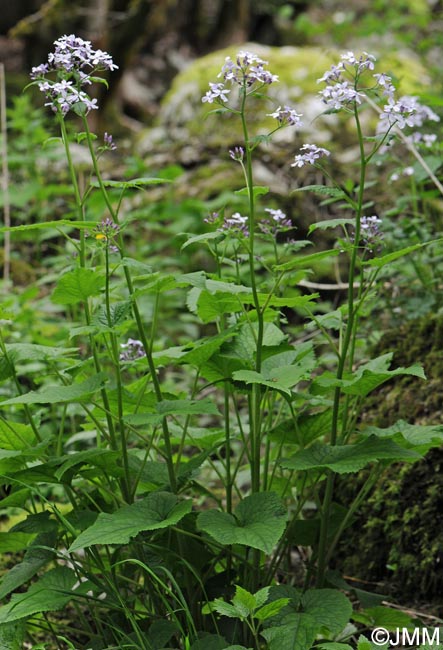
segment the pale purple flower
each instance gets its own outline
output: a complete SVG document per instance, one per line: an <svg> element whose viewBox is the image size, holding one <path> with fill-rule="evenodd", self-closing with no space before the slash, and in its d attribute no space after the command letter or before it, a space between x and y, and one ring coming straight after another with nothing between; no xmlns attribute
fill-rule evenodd
<svg viewBox="0 0 443 650"><path fill-rule="evenodd" d="M110 55L100 50L94 50L90 42L71 34L70 36L65 35L54 42L55 50L48 55L48 62L50 67L54 69L63 70L68 72L74 70L82 70L87 69L88 72L102 70L108 70L112 71L119 68L114 64Z"/></svg>
<svg viewBox="0 0 443 650"><path fill-rule="evenodd" d="M269 213L272 218L276 223L281 223L279 224L286 223L291 224L290 220L288 220L285 213L280 209L265 208L265 211Z"/></svg>
<svg viewBox="0 0 443 650"><path fill-rule="evenodd" d="M120 344L121 349L123 350L120 354L120 361L132 361L140 358L144 356L145 352L141 341L129 338L127 342L128 343Z"/></svg>
<svg viewBox="0 0 443 650"><path fill-rule="evenodd" d="M389 99L388 103L383 108L383 112L380 114L379 123L377 130L379 132L388 131L393 125L403 130L406 126L413 127L415 124L414 113L416 113L416 107L404 97L399 100Z"/></svg>
<svg viewBox="0 0 443 650"><path fill-rule="evenodd" d="M271 73L264 67L268 65L268 62L260 58L254 53L246 51L240 51L237 55L235 63L230 57L226 57L225 62L218 77L223 77L225 82L235 83L241 86L245 85L250 86L256 83L269 85L274 82L278 81L278 76Z"/></svg>
<svg viewBox="0 0 443 650"><path fill-rule="evenodd" d="M80 103L84 105L86 114L91 110L99 108L98 107L96 98L92 100L86 93L76 88L73 81L63 79L59 82L53 82L43 81L38 83L39 90L44 93L49 101L44 105L51 107L54 112L60 111L64 116L76 105Z"/></svg>
<svg viewBox="0 0 443 650"><path fill-rule="evenodd" d="M377 85L384 89L382 94L392 100L395 92L395 88L392 82L391 77L384 73L376 73L372 76L377 80Z"/></svg>
<svg viewBox="0 0 443 650"><path fill-rule="evenodd" d="M103 138L105 147L110 150L115 150L118 148L117 147L113 140L113 136L112 135L105 132Z"/></svg>
<svg viewBox="0 0 443 650"><path fill-rule="evenodd" d="M227 94L231 91L225 88L223 83L209 83L210 90L206 92L205 96L202 98L202 102L212 103L215 101L227 102L228 100Z"/></svg>
<svg viewBox="0 0 443 650"><path fill-rule="evenodd" d="M227 230L239 232L246 236L249 236L248 225L249 218L240 214L241 213L237 212L230 217L225 217L221 226L218 230L222 232Z"/></svg>
<svg viewBox="0 0 443 650"><path fill-rule="evenodd" d="M322 77L317 80L317 83L334 81L336 82L343 81L342 74L345 69L345 67L342 62L337 65L332 65L330 70L326 71Z"/></svg>
<svg viewBox="0 0 443 650"><path fill-rule="evenodd" d="M120 233L120 226L116 223L109 217L106 217L93 228L92 235L98 243L102 243L109 247L110 252L118 252L118 248L114 244L115 237Z"/></svg>
<svg viewBox="0 0 443 650"><path fill-rule="evenodd" d="M291 167L302 167L307 164L315 164L317 160L323 157L330 155L330 152L326 149L313 144L304 144L300 149L303 153L295 156L295 161L291 165Z"/></svg>
<svg viewBox="0 0 443 650"><path fill-rule="evenodd" d="M272 117L278 121L280 125L286 124L292 126L301 127L302 123L301 119L302 115L297 113L296 110L288 106L284 106L283 108L279 106L273 113L266 115Z"/></svg>
<svg viewBox="0 0 443 650"><path fill-rule="evenodd" d="M113 62L109 54L100 50L94 50L90 41L86 41L72 34L63 36L54 42L54 51L48 54L48 62L32 68L30 78L38 82L38 87L46 96L49 101L45 105L49 106L56 112L60 111L65 116L74 106L83 104L82 109L86 115L90 111L98 108L96 99L91 99L81 88L92 83L93 79L92 75L99 71L112 71L118 68ZM47 79L46 75L56 72L56 80Z"/></svg>
<svg viewBox="0 0 443 650"><path fill-rule="evenodd" d="M43 76L49 72L49 65L47 64L41 64L38 66L33 67L31 71L30 76L32 80L35 80L40 77Z"/></svg>
<svg viewBox="0 0 443 650"><path fill-rule="evenodd" d="M351 73L353 77L357 76L365 70L373 70L374 68L375 57L367 52L363 52L358 58L351 50L341 55L341 61L336 65L331 66L330 70L326 71L322 77L317 80L318 82L337 83L343 83L344 79L343 75L347 70ZM352 71L348 69L352 67Z"/></svg>
<svg viewBox="0 0 443 650"><path fill-rule="evenodd" d="M208 217L204 218L204 222L206 223L213 224L218 222L220 216L218 212L214 211L215 212L210 213Z"/></svg>
<svg viewBox="0 0 443 650"><path fill-rule="evenodd" d="M423 134L423 142L426 147L432 147L432 146L437 140L437 135L435 134Z"/></svg>
<svg viewBox="0 0 443 650"><path fill-rule="evenodd" d="M240 146L237 146L233 149L229 150L229 154L232 160L239 161L239 162L243 161L244 156L245 152L244 148Z"/></svg>
<svg viewBox="0 0 443 650"><path fill-rule="evenodd" d="M270 219L263 220L259 223L259 227L262 232L266 234L270 234L276 236L280 232L282 232L292 227L292 223L290 219L288 219L285 213L280 209L265 208L265 212L266 212L270 215Z"/></svg>
<svg viewBox="0 0 443 650"><path fill-rule="evenodd" d="M348 104L355 102L360 104L361 102L362 93L357 91L346 81L332 85L326 86L326 88L319 93L323 101L329 109L336 110L340 110Z"/></svg>
<svg viewBox="0 0 443 650"><path fill-rule="evenodd" d="M378 132L386 131L394 125L402 130L407 126L412 128L417 127L419 128L423 126L424 122L429 121L440 122L440 117L427 106L421 104L416 96L403 96L397 102L390 98L384 107L380 117Z"/></svg>
<svg viewBox="0 0 443 650"><path fill-rule="evenodd" d="M341 55L341 61L344 67L348 65L354 67L356 70L357 74L361 73L364 69L373 70L374 68L374 63L376 60L375 56L364 52L357 58L351 50L346 53Z"/></svg>
<svg viewBox="0 0 443 650"><path fill-rule="evenodd" d="M382 222L382 220L375 215L370 216L362 216L361 218L360 227L361 225L360 236L361 242L365 245L372 251L374 245L379 244L383 238L383 234L379 227Z"/></svg>

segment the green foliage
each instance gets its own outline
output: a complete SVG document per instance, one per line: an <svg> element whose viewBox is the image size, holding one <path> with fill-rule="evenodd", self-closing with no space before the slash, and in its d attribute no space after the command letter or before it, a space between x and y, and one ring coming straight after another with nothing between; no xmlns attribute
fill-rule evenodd
<svg viewBox="0 0 443 650"><path fill-rule="evenodd" d="M163 529L176 524L189 512L192 506L190 500L177 503L177 499L174 495L164 492L156 492L132 504L116 510L113 514L100 513L95 523L80 534L70 546L69 551L71 552L97 544L125 544L142 531L150 531Z"/></svg>
<svg viewBox="0 0 443 650"><path fill-rule="evenodd" d="M72 101L78 133L55 104L59 136L55 139L42 127L48 159L56 149L66 156L67 168L48 185L34 154L21 148L15 172L19 187L11 191L13 218L10 234L29 245L28 256L38 269L39 281L25 290L14 286L0 310L4 325L0 334L0 379L1 383L0 460L2 510L10 521L0 533L0 550L16 558L0 582L0 645L22 643L36 626L71 648L163 650L346 650L373 646L359 635L359 627L409 625L409 618L380 607L356 590L364 609L342 592L350 586L328 573L342 534L351 525L381 470L390 464L420 459L443 438L440 425L421 425L404 418L389 424L363 422L366 398L391 383L426 379L418 357L394 364L391 349L371 359L365 344L374 297L391 271L440 244L439 234L382 249L363 219L372 205L375 182L368 165L384 156L383 147L396 129L373 135L372 118L360 122L360 115L379 101L368 66L347 65L341 73L366 94L348 101L343 114L351 117L353 144L359 153L359 180L333 181L333 161L310 160L330 185L304 185L304 170L297 189L319 197L324 217L309 229L319 240L294 239L294 224L275 207L272 187L255 184L256 160L288 118L257 117L269 109L268 85L255 78L256 68L246 61L238 73L244 80L227 100L209 96L219 107L198 130L207 132L216 118L238 138L237 180L217 197L178 199L172 182L187 173L176 165L162 171L146 169L142 160L131 159L124 180L106 178L107 148L89 128L87 99ZM366 481L345 508L335 503L334 484L340 475L357 473L367 469ZM75 611L78 639L66 632L52 612ZM85 79L78 71L59 69L56 76L79 90ZM16 103L16 124L31 142L33 137L23 122L25 104ZM330 302L321 292L328 290L334 272L341 292ZM72 143L82 146L89 162L75 160ZM339 226L341 239L321 241ZM428 180L438 168L437 156L427 169ZM315 246L311 254L302 252L307 243ZM301 558L294 567L295 547Z"/></svg>
<svg viewBox="0 0 443 650"><path fill-rule="evenodd" d="M198 518L198 525L201 530L209 534L218 542L224 545L239 544L254 548L270 553L281 537L285 529L287 515L278 496L273 493L262 492L245 497L238 506L234 515L224 512L213 510L208 510L201 513Z"/></svg>

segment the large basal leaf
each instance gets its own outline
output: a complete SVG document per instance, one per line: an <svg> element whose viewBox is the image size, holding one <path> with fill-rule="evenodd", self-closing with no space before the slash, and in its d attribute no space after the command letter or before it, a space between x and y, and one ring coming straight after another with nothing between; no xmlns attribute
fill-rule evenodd
<svg viewBox="0 0 443 650"><path fill-rule="evenodd" d="M183 349L183 355L179 358L179 363L189 364L198 367L203 363L210 359L213 354L218 351L223 343L234 336L236 332L228 330L214 336L202 339L198 343L194 344L187 349Z"/></svg>
<svg viewBox="0 0 443 650"><path fill-rule="evenodd" d="M13 595L9 603L0 608L0 625L31 616L37 613L51 611L59 610L66 606L72 597L72 589L77 580L77 575L73 570L59 566L47 573L29 588L27 592Z"/></svg>
<svg viewBox="0 0 443 650"><path fill-rule="evenodd" d="M352 605L348 598L340 591L333 589L309 589L302 597L301 604L304 611L315 619L320 628L326 628L332 635L336 635L340 633L348 623L352 613Z"/></svg>
<svg viewBox="0 0 443 650"><path fill-rule="evenodd" d="M82 382L73 384L66 386L47 386L37 391L31 391L17 397L6 400L1 403L2 406L16 404L52 404L70 402L80 402L88 399L103 386L107 377L106 373L102 372L92 376Z"/></svg>
<svg viewBox="0 0 443 650"><path fill-rule="evenodd" d="M128 301L116 303L110 306L109 315L105 305L100 305L96 312L94 314L91 321L92 326L99 332L105 332L125 323L131 311L131 303Z"/></svg>
<svg viewBox="0 0 443 650"><path fill-rule="evenodd" d="M203 323L208 323L218 319L221 316L225 314L240 312L244 309L242 300L231 293L219 293L215 294L195 288L189 292L187 303L188 308L196 313Z"/></svg>
<svg viewBox="0 0 443 650"><path fill-rule="evenodd" d="M190 650L226 650L228 646L227 645L227 641L222 637L218 635L210 634L204 634L192 644Z"/></svg>
<svg viewBox="0 0 443 650"><path fill-rule="evenodd" d="M268 643L268 650L310 650L319 631L319 627L314 618L308 614L302 613L297 614L291 614L286 617L287 621L280 625L263 630L261 633Z"/></svg>
<svg viewBox="0 0 443 650"><path fill-rule="evenodd" d="M233 515L219 510L207 510L200 513L197 520L199 529L208 534L221 544L226 545L239 544L262 550L269 555L283 534L286 526L287 514L279 497L274 492L263 492L250 495L241 501Z"/></svg>
<svg viewBox="0 0 443 650"><path fill-rule="evenodd" d="M302 611L290 613L280 620L280 625L274 626L267 629L261 633L269 643L269 650L310 650L316 636L321 633L327 631L334 635L338 634L349 621L352 611L352 606L349 600L339 591L331 589L310 589L302 597L300 603Z"/></svg>
<svg viewBox="0 0 443 650"><path fill-rule="evenodd" d="M390 440L382 440L372 436L367 439L355 444L331 446L327 444L315 444L310 447L295 454L289 459L281 462L283 468L300 471L305 470L324 470L329 469L340 474L359 471L369 463L381 460L388 460L395 461L420 459L421 455L412 450L403 448Z"/></svg>
<svg viewBox="0 0 443 650"><path fill-rule="evenodd" d="M57 304L64 305L71 305L86 301L91 296L99 295L105 284L105 278L102 274L92 270L81 267L77 267L73 270L66 273L60 278L52 295L52 301Z"/></svg>
<svg viewBox="0 0 443 650"><path fill-rule="evenodd" d="M241 381L247 384L258 384L269 387L275 390L278 390L288 395L291 395L291 388L306 377L306 371L301 365L286 366L276 369L269 373L246 370L237 371L233 373L233 379L237 381Z"/></svg>
<svg viewBox="0 0 443 650"><path fill-rule="evenodd" d="M98 544L126 544L140 532L163 529L176 524L191 510L192 506L191 500L179 502L175 495L165 492L156 492L150 494L145 498L133 504L127 505L112 513L100 513L95 523L80 534L72 544L69 550L71 552Z"/></svg>

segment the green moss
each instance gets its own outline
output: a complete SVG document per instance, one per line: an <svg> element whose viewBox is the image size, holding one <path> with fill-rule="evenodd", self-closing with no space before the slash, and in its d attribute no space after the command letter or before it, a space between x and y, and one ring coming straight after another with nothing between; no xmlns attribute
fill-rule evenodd
<svg viewBox="0 0 443 650"><path fill-rule="evenodd" d="M366 581L382 582L381 591L414 601L419 600L428 602L439 597L443 591L443 471L443 448L435 448L428 453L425 459L413 464L396 465L387 470L359 514L358 519L342 543L337 555L336 566L345 573ZM393 367L406 366L418 361L423 363L429 381L421 382L413 378L404 378L384 386L367 404L364 416L366 421L379 426L389 426L400 418L425 424L442 423L443 386L441 379L443 361L441 352L443 345L443 317L431 316L406 323L401 327L387 332L381 339L375 351L376 355L394 350ZM366 472L338 482L337 497L343 503L349 503L363 482Z"/></svg>

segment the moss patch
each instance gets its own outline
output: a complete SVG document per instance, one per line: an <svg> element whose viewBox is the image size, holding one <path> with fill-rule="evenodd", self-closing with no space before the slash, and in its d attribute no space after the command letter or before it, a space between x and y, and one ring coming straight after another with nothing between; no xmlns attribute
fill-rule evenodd
<svg viewBox="0 0 443 650"><path fill-rule="evenodd" d="M435 602L443 592L443 448L435 448L428 453L425 459L413 464L395 465L387 470L359 514L358 519L341 544L337 555L336 566L346 574L367 581L381 582L381 591L411 602ZM374 353L394 351L393 367L407 366L416 361L422 362L429 381L421 382L414 378L406 377L383 387L367 404L363 419L378 426L389 426L401 418L412 422L426 424L441 424L443 412L443 385L441 381L443 366L443 317L430 316L403 324L399 329L388 331L381 339ZM340 501L348 503L365 479L365 472L338 482L337 495Z"/></svg>

